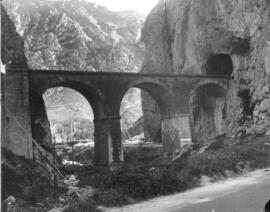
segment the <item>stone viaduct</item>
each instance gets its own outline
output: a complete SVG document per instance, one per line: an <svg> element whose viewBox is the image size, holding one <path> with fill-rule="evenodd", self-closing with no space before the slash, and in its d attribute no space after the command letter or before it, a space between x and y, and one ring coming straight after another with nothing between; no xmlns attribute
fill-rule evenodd
<svg viewBox="0 0 270 212"><path fill-rule="evenodd" d="M24 128L23 134L22 131L10 116L4 116L2 131L3 145L19 155L23 155L29 158L33 158L33 149L31 140L33 123L39 112L41 105L40 100L43 94L47 89L60 86L71 88L79 92L87 99L91 106L94 114L95 138L95 163L99 165L107 165L116 164L124 160L121 139L120 116L120 105L123 97L127 90L133 87L139 88L150 94L156 101L160 107L161 117L162 140L164 152L173 152L176 148L180 148L192 141L192 131L191 104L194 104L194 96L204 85L212 85L214 89L222 89L225 93L228 88L230 79L229 76L182 75L131 73L73 71L41 70L30 70L26 67L12 66L7 67L6 73L2 77L2 87L4 91L2 98L2 104L15 118ZM2 113L6 113L5 109Z"/></svg>

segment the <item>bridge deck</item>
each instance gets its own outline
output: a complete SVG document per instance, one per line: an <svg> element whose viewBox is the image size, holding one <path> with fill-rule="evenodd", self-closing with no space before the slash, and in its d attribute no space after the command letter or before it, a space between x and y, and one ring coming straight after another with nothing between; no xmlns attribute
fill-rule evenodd
<svg viewBox="0 0 270 212"><path fill-rule="evenodd" d="M8 71L14 71L27 70L30 74L39 73L45 74L43 73L50 74L61 74L59 73L68 74L82 74L96 76L133 76L140 77L138 76L145 77L155 77L174 78L196 78L217 79L232 79L233 77L226 75L213 75L187 74L177 74L157 73L144 73L138 72L140 73L128 72L92 72L85 70L86 71L80 70L57 70L35 69L31 69L19 67L10 67L9 66Z"/></svg>

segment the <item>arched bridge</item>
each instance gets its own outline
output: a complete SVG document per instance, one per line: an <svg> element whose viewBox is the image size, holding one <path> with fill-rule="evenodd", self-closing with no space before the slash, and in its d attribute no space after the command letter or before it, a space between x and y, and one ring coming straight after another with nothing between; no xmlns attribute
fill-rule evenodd
<svg viewBox="0 0 270 212"><path fill-rule="evenodd" d="M44 106L41 100L43 94L47 89L60 86L74 89L83 95L89 101L94 113L95 137L95 162L98 164L109 164L121 162L123 159L121 140L120 117L120 105L123 97L127 90L133 87L139 88L150 94L156 101L160 107L161 117L162 139L164 151L170 152L190 141L192 137L192 120L190 116L191 110L190 104L195 102L194 97L199 89L206 85L213 85L220 89L226 91L228 87L229 76L181 75L172 74L142 73L94 72L81 71L47 70L31 70L21 67L14 67L10 66L4 76L5 102L5 106L9 108L12 112L24 125L29 134L32 135L31 133L40 109ZM31 143L12 131L16 126L9 122L5 134L10 143L8 145L14 151L31 158L32 154ZM21 141L13 143L20 137ZM17 146L23 146L23 148Z"/></svg>

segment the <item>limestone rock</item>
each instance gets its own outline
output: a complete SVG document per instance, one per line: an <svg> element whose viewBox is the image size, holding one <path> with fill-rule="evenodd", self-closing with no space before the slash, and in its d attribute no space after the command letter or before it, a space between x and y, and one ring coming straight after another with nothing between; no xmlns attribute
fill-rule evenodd
<svg viewBox="0 0 270 212"><path fill-rule="evenodd" d="M269 110L266 111L269 106L269 86L270 82L269 71L269 32L270 12L269 1L265 0L251 0L247 1L237 0L230 1L224 0L160 0L156 7L151 11L146 20L142 33L142 39L146 46L146 53L142 69L143 72L153 72L187 74L210 74L234 76L234 81L232 79L226 92L226 107L224 111L224 121L221 133L228 128L227 133L230 134L235 131L234 129L246 124L248 126L254 124L252 115L255 105L259 103L259 111L269 114ZM209 119L205 116L194 128L201 128L200 132L206 132L209 128ZM223 112L218 108L220 104L213 103L215 114ZM258 120L269 119L267 114L256 116ZM219 133L217 129L213 134L206 133L204 136L212 136ZM211 122L212 128L220 128L212 120ZM144 102L143 109L153 103ZM236 119L235 114L240 112L240 116ZM199 113L195 116L201 116L205 113ZM268 127L260 125L260 129Z"/></svg>
<svg viewBox="0 0 270 212"><path fill-rule="evenodd" d="M134 12L129 11L117 12L113 12L101 7L87 1L53 1L45 0L39 1L15 0L5 0L3 3L15 24L18 32L24 37L25 43L25 51L28 61L28 65L32 68L48 68L76 70L115 71L136 72L140 69L144 47L139 40L144 17Z"/></svg>
<svg viewBox="0 0 270 212"><path fill-rule="evenodd" d="M3 209L8 212L15 212L19 209L18 208L16 204L16 199L12 196L10 196L2 202Z"/></svg>
<svg viewBox="0 0 270 212"><path fill-rule="evenodd" d="M20 35L16 32L16 29L13 23L9 17L6 11L1 4L1 56L1 60L3 64L11 63L23 65L26 65L26 59L23 46L24 46L23 40Z"/></svg>
<svg viewBox="0 0 270 212"><path fill-rule="evenodd" d="M90 186L86 186L86 187L80 190L80 199L82 200L86 200L92 197L94 194L96 190L95 188L94 190L94 188Z"/></svg>
<svg viewBox="0 0 270 212"><path fill-rule="evenodd" d="M10 63L23 66L27 66L27 58L25 57L24 46L24 42L22 36L16 32L16 29L14 24L7 13L4 7L1 4L1 16L2 30L1 37L2 35L1 52L1 59L3 64L7 64ZM18 95L14 100L12 97L16 91L12 90L12 86L4 85L8 82L3 82L3 87L2 85L3 93L3 107L5 109L2 115L3 125L8 127L3 128L2 140L3 138L3 146L7 146L9 148L14 148L9 144L13 142L19 142L14 139L11 142L9 139L9 131L8 133L9 120L20 119L15 113L19 113L23 114L23 111L18 112L18 108L11 108L18 106L20 99L19 101ZM35 140L37 137L42 138L39 141L46 146L50 145L51 139L50 127L43 102L41 98L41 104L37 113L42 114L44 119L37 125L33 126L33 134L38 134L38 137L34 136ZM26 82L24 78L18 75L18 77L13 79L12 82L17 85L24 89L25 82ZM12 130L14 134L18 133L19 136L22 130L21 130L17 122L16 126L19 128L17 130L15 126ZM24 123L21 119L21 121L17 121L20 125L24 125ZM25 91L20 91L21 98L25 98L21 92ZM25 99L22 101L26 102L29 100ZM7 109L10 110L10 114L8 114ZM15 150L16 154L20 151ZM29 127L27 126L23 126L24 128ZM35 120L36 116L32 118ZM10 82L7 84L11 84ZM26 139L29 140L29 138Z"/></svg>

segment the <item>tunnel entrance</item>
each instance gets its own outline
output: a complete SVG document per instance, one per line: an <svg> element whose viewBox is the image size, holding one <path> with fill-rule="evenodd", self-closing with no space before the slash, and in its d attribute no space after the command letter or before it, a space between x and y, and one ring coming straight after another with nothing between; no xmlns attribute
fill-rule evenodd
<svg viewBox="0 0 270 212"><path fill-rule="evenodd" d="M94 134L94 128L93 119L94 117L92 109L89 103L83 95L73 89L65 87L55 87L53 88L47 89L43 95L43 97L48 118L50 125L50 130L54 147L57 154L63 158L63 163L73 163L77 161L89 163L93 160ZM80 159L76 158L76 154L77 154L80 149L80 154L77 155ZM84 151L80 148L84 145ZM84 157L85 161L79 161ZM85 151L85 154L82 152Z"/></svg>
<svg viewBox="0 0 270 212"><path fill-rule="evenodd" d="M223 133L223 123L226 117L226 110L225 95L226 97L225 89L220 86L216 84L208 83L210 84L205 84L197 88L193 96L193 102L191 106L191 110L193 126L193 140L207 140L213 137Z"/></svg>
<svg viewBox="0 0 270 212"><path fill-rule="evenodd" d="M204 68L205 68L205 74L208 75L226 75L230 76L232 74L233 70L233 64L230 55L226 54L213 54L208 57L208 58Z"/></svg>

